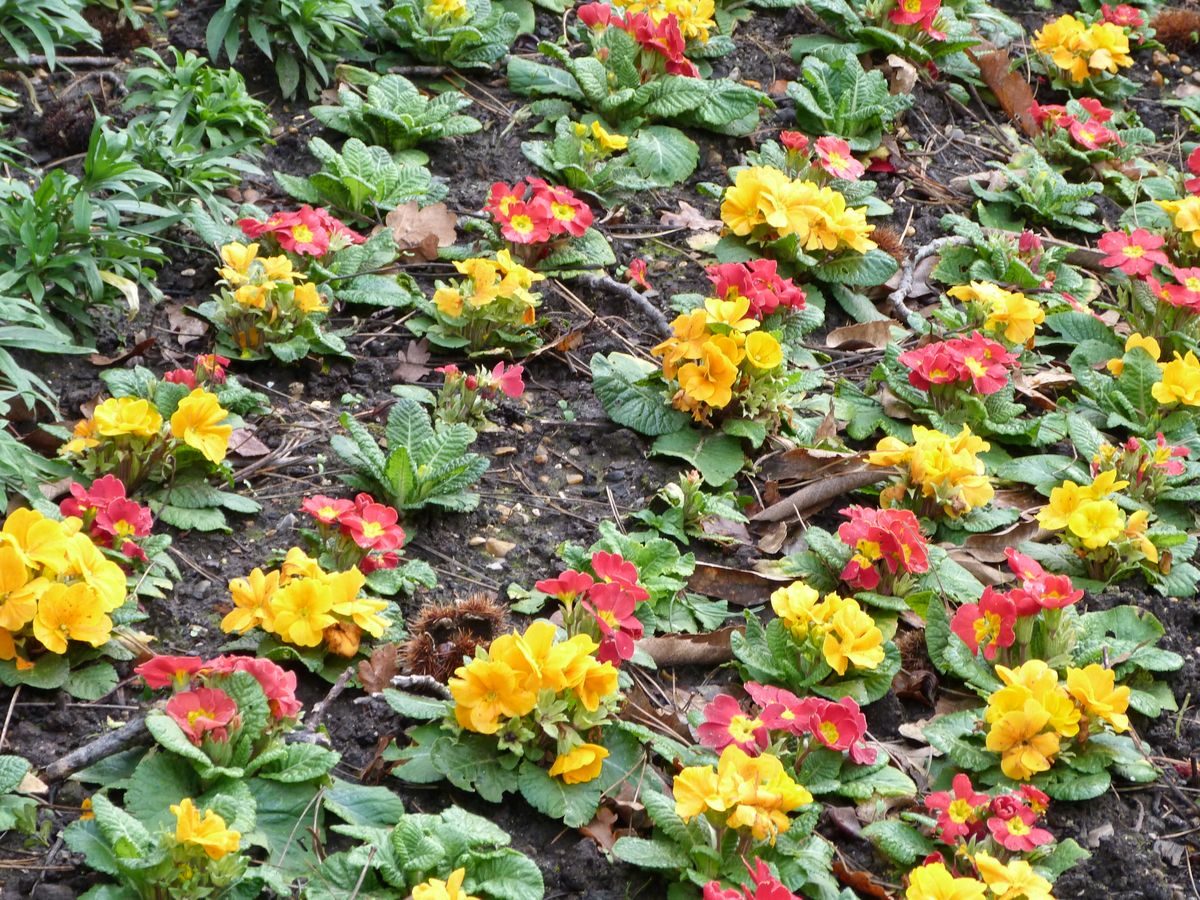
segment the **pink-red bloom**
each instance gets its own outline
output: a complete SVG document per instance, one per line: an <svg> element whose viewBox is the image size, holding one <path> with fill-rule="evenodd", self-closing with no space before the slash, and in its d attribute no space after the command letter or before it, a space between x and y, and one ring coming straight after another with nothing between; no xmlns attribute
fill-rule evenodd
<svg viewBox="0 0 1200 900"><path fill-rule="evenodd" d="M841 579L857 590L875 590L880 584L881 574L876 564L882 562L893 577L899 573L917 574L927 571L929 567L927 542L921 532L919 521L910 510L851 506L839 511L841 515L848 517L849 521L839 525L838 538L855 552L841 573Z"/></svg>
<svg viewBox="0 0 1200 900"><path fill-rule="evenodd" d="M975 655L982 651L985 659L994 660L999 649L1011 646L1015 640L1014 625L1018 614L1012 599L989 586L984 589L983 595L978 603L965 604L957 610L951 622L951 630L963 640Z"/></svg>
<svg viewBox="0 0 1200 900"><path fill-rule="evenodd" d="M201 657L187 656L157 655L133 669L134 673L140 676L151 689L158 689L169 687L177 691L186 688L190 683L193 676L201 670L203 663Z"/></svg>
<svg viewBox="0 0 1200 900"><path fill-rule="evenodd" d="M112 501L126 498L126 490L122 480L110 474L96 479L88 489L78 482L73 482L69 488L71 496L60 502L60 512L65 516L72 516L87 520L91 516L106 508Z"/></svg>
<svg viewBox="0 0 1200 900"><path fill-rule="evenodd" d="M938 813L936 826L939 840L947 844L953 844L956 840L981 832L984 815L988 812L988 807L991 799L988 795L974 790L969 775L959 772L952 781L952 790L932 793L925 798L924 803L927 809Z"/></svg>
<svg viewBox="0 0 1200 900"><path fill-rule="evenodd" d="M489 375L490 381L489 385L493 390L498 389L507 396L514 399L523 395L525 388L523 377L524 367L520 365L513 365L507 366L501 361L494 366Z"/></svg>
<svg viewBox="0 0 1200 900"><path fill-rule="evenodd" d="M993 814L987 821L987 826L993 838L1010 852L1028 852L1042 845L1053 841L1053 835L1049 831L1035 826L1038 816L1033 810L1023 804L1013 795L1004 795L993 799L991 810Z"/></svg>
<svg viewBox="0 0 1200 900"><path fill-rule="evenodd" d="M713 881L704 886L702 900L802 900L781 883L772 873L768 864L760 858L755 860L753 869L746 862L751 878L751 884L744 885L739 888L722 888L719 882Z"/></svg>
<svg viewBox="0 0 1200 900"><path fill-rule="evenodd" d="M206 735L219 742L228 741L228 729L238 727L237 719L238 713L237 705L227 693L218 689L202 687L191 691L176 693L166 704L165 711L176 723L192 743L199 746Z"/></svg>
<svg viewBox="0 0 1200 900"><path fill-rule="evenodd" d="M303 204L297 211L275 213L265 221L248 218L239 219L237 223L247 238L254 239L266 236L272 237L284 251L314 257L323 257L332 246L336 249L352 244L362 244L366 238L353 231L322 208L315 209Z"/></svg>
<svg viewBox="0 0 1200 900"><path fill-rule="evenodd" d="M1160 249L1166 239L1139 227L1131 233L1119 231L1106 233L1099 240L1097 248L1106 255L1100 261L1102 265L1120 270L1131 277L1143 277L1150 274L1156 264L1165 266L1169 265L1168 256Z"/></svg>
<svg viewBox="0 0 1200 900"><path fill-rule="evenodd" d="M961 337L933 343L904 352L898 358L901 363L909 368L908 381L917 389L928 391L934 386L958 383L970 383L974 391L984 396L999 392L1008 383L1009 373L1018 365L1018 356L999 343L974 331L970 337Z"/></svg>
<svg viewBox="0 0 1200 900"><path fill-rule="evenodd" d="M405 541L405 533L398 523L398 511L394 508L374 501L366 496L367 502L356 502L355 511L342 516L341 524L351 538L359 547L371 551L385 552L399 549Z"/></svg>
<svg viewBox="0 0 1200 900"><path fill-rule="evenodd" d="M889 12L888 18L893 24L902 25L915 25L925 32L935 40L945 40L947 35L934 27L934 22L940 11L941 0L899 0L896 8Z"/></svg>
<svg viewBox="0 0 1200 900"><path fill-rule="evenodd" d="M257 680L266 697L273 716L276 720L295 718L301 710L302 705L295 695L297 681L295 673L285 670L271 660L244 656L221 656L205 663L205 669L214 673L225 674L238 671L247 672Z"/></svg>
<svg viewBox="0 0 1200 900"><path fill-rule="evenodd" d="M1073 119L1069 126L1069 133L1076 143L1089 150L1095 150L1114 142L1120 143L1117 133L1105 125L1094 119L1084 122Z"/></svg>
<svg viewBox="0 0 1200 900"><path fill-rule="evenodd" d="M857 180L865 173L865 167L853 155L848 143L840 138L828 136L817 139L815 145L815 151L819 165L833 177L845 180Z"/></svg>
<svg viewBox="0 0 1200 900"><path fill-rule="evenodd" d="M1164 289L1166 302L1172 306L1200 313L1200 267L1183 268L1170 266L1171 271L1176 283L1166 285Z"/></svg>
<svg viewBox="0 0 1200 900"><path fill-rule="evenodd" d="M759 716L769 730L778 730L787 731L798 736L808 733L813 715L819 703L827 702L814 697L801 698L786 689L747 681L744 688L753 701L762 709Z"/></svg>
<svg viewBox="0 0 1200 900"><path fill-rule="evenodd" d="M595 656L601 662L611 662L615 665L634 656L635 641L643 636L644 626L636 617L635 612L637 603L636 594L629 590L627 585L614 582L603 582L594 585L589 589L582 604L595 618L601 633L600 645Z"/></svg>
<svg viewBox="0 0 1200 900"><path fill-rule="evenodd" d="M491 186L485 209L499 226L503 237L510 242L523 245L543 243L564 235L580 238L595 220L591 208L566 187L550 185L540 178L529 178L517 182L511 186L498 181Z"/></svg>
<svg viewBox="0 0 1200 900"><path fill-rule="evenodd" d="M746 298L749 302L748 316L760 321L782 308L799 311L805 309L806 295L790 278L779 277L776 260L760 259L749 262L717 264L707 268L706 273L713 286L713 293L718 299L730 301Z"/></svg>
<svg viewBox="0 0 1200 900"><path fill-rule="evenodd" d="M738 702L732 696L721 694L704 707L704 720L697 730L700 743L719 751L732 744L749 755L757 756L769 746L769 732L762 718L745 713Z"/></svg>
<svg viewBox="0 0 1200 900"><path fill-rule="evenodd" d="M1194 194L1200 192L1200 145L1189 154L1186 164L1189 172L1195 177L1185 180L1184 186L1187 191Z"/></svg>
<svg viewBox="0 0 1200 900"><path fill-rule="evenodd" d="M1030 105L1030 112L1036 125L1044 126L1048 123L1057 127L1064 121L1073 121L1073 117L1069 115L1066 106L1059 104L1040 104L1035 101Z"/></svg>
<svg viewBox="0 0 1200 900"><path fill-rule="evenodd" d="M809 138L801 132L789 130L784 130L779 133L780 142L785 149L793 153L803 154L807 153L809 145Z"/></svg>
<svg viewBox="0 0 1200 900"><path fill-rule="evenodd" d="M672 13L655 22L653 17L643 12L629 14L623 17L606 3L588 3L578 8L577 13L581 21L590 28L599 29L617 27L631 35L644 51L638 65L644 81L649 79L656 70L688 77L699 77L699 70L684 54L686 43L679 25L678 18Z"/></svg>
<svg viewBox="0 0 1200 900"><path fill-rule="evenodd" d="M627 271L627 276L631 285L637 285L646 291L652 291L653 289L647 278L647 263L645 259L639 257L632 260L629 264Z"/></svg>
<svg viewBox="0 0 1200 900"><path fill-rule="evenodd" d="M1102 17L1104 21L1126 28L1137 28L1146 23L1140 10L1128 4L1119 4L1114 7L1107 3L1102 3L1101 8Z"/></svg>
<svg viewBox="0 0 1200 900"><path fill-rule="evenodd" d="M866 720L855 700L845 697L836 702L825 702L816 704L810 723L810 729L820 742L830 749L847 752L853 762L860 764L871 764L875 762L877 752L863 743L867 728Z"/></svg>
<svg viewBox="0 0 1200 900"><path fill-rule="evenodd" d="M339 524L344 516L355 510L355 505L353 501L346 499L335 499L320 494L303 499L301 509L323 525L332 525Z"/></svg>
<svg viewBox="0 0 1200 900"><path fill-rule="evenodd" d="M534 584L537 590L556 598L565 604L569 605L587 593L595 583L593 578L588 574L573 570L565 570L556 578L540 580Z"/></svg>

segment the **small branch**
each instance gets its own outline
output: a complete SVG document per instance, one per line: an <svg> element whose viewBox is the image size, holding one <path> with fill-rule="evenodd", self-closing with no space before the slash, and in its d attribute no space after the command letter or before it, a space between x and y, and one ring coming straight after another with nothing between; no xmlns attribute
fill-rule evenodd
<svg viewBox="0 0 1200 900"><path fill-rule="evenodd" d="M315 704L311 712L305 721L306 731L315 732L320 725L323 717L330 704L343 692L356 670L356 666L350 665L345 669L334 683L323 700Z"/></svg>
<svg viewBox="0 0 1200 900"><path fill-rule="evenodd" d="M424 77L435 78L456 71L448 66L424 65L409 65L407 66L397 66L388 68L388 73L400 75L407 77Z"/></svg>
<svg viewBox="0 0 1200 900"><path fill-rule="evenodd" d="M65 755L47 767L43 774L43 779L49 783L60 782L75 773L107 757L151 741L151 736L146 726L145 716L139 716L115 731L109 733Z"/></svg>
<svg viewBox="0 0 1200 900"><path fill-rule="evenodd" d="M607 275L597 274L581 274L572 276L572 279L590 287L627 300L652 321L658 330L664 337L672 334L671 326L663 313L659 310L643 295L630 286L616 281Z"/></svg>
<svg viewBox="0 0 1200 900"><path fill-rule="evenodd" d="M60 56L54 58L54 65L100 68L115 66L123 62L119 58L108 56ZM2 65L8 68L52 65L46 55L34 54L23 59L13 58L7 58L3 60Z"/></svg>
<svg viewBox="0 0 1200 900"><path fill-rule="evenodd" d="M919 263L931 256L938 254L945 246L958 245L968 243L968 239L957 234L938 238L921 247L904 262L898 287L888 295L887 299L906 322L913 318L919 318L904 302L912 288L916 269Z"/></svg>
<svg viewBox="0 0 1200 900"><path fill-rule="evenodd" d="M426 692L440 699L451 700L452 696L449 690L445 685L428 675L395 675L391 681L394 686L403 689L416 689L421 692Z"/></svg>

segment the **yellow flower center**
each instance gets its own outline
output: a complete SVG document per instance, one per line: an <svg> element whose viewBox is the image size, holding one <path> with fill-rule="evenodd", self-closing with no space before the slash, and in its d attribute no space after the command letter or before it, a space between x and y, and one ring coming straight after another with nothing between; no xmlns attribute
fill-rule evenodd
<svg viewBox="0 0 1200 900"><path fill-rule="evenodd" d="M598 618L607 625L614 630L619 628L619 622L615 614L610 610L601 610L598 614Z"/></svg>
<svg viewBox="0 0 1200 900"><path fill-rule="evenodd" d="M1185 279L1185 285L1189 291L1200 291L1200 278L1194 277L1195 276Z"/></svg>
<svg viewBox="0 0 1200 900"><path fill-rule="evenodd" d="M189 725L194 725L197 720L201 718L215 718L215 712L204 708L198 708L187 712L187 720Z"/></svg>
<svg viewBox="0 0 1200 900"><path fill-rule="evenodd" d="M1141 258L1144 254L1145 248L1136 244L1132 244L1122 248L1122 251L1125 256L1129 258Z"/></svg>
<svg viewBox="0 0 1200 900"><path fill-rule="evenodd" d="M534 229L534 223L531 217L527 215L518 215L511 218L509 223L513 230L522 234L531 233Z"/></svg>
<svg viewBox="0 0 1200 900"><path fill-rule="evenodd" d="M905 12L912 13L921 12L922 0L903 0L902 6Z"/></svg>
<svg viewBox="0 0 1200 900"><path fill-rule="evenodd" d="M953 801L947 808L947 813L951 820L959 824L971 821L974 817L974 807L965 799L960 798Z"/></svg>
<svg viewBox="0 0 1200 900"><path fill-rule="evenodd" d="M763 725L760 719L737 715L730 720L729 733L738 743L748 743L754 741L754 732Z"/></svg>
<svg viewBox="0 0 1200 900"><path fill-rule="evenodd" d="M378 522L372 521L363 522L362 531L365 537L372 538L377 538L383 535L384 531L383 527Z"/></svg>
<svg viewBox="0 0 1200 900"><path fill-rule="evenodd" d="M839 738L839 731L835 723L828 721L823 721L819 727L827 743L832 744L836 743Z"/></svg>
<svg viewBox="0 0 1200 900"><path fill-rule="evenodd" d="M571 205L557 202L553 202L551 205L552 214L557 221L573 221L576 216L575 210Z"/></svg>
<svg viewBox="0 0 1200 900"><path fill-rule="evenodd" d="M313 232L305 225L301 224L294 226L291 230L291 235L297 242L304 243L313 241Z"/></svg>
<svg viewBox="0 0 1200 900"><path fill-rule="evenodd" d="M1011 835L1025 835L1031 832L1031 827L1023 821L1019 816L1014 816L1006 821L1006 826Z"/></svg>

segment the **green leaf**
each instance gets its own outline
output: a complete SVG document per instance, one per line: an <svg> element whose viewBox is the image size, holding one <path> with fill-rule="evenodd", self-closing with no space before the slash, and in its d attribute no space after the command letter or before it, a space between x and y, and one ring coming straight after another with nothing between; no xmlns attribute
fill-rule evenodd
<svg viewBox="0 0 1200 900"><path fill-rule="evenodd" d="M328 790L324 801L327 809L351 825L374 826L389 828L394 826L405 814L404 804L400 797L385 787L361 785L335 778L332 785Z"/></svg>
<svg viewBox="0 0 1200 900"><path fill-rule="evenodd" d="M850 251L834 260L814 267L811 271L815 277L830 284L860 286L864 287L882 285L898 271L899 265L893 256L879 249L873 249L864 254Z"/></svg>
<svg viewBox="0 0 1200 900"><path fill-rule="evenodd" d="M500 802L505 794L518 789L518 778L516 772L504 766L496 754L493 742L476 735L466 735L456 739L448 737L439 738L434 745L432 752L432 764L453 784L465 790L474 790L484 799L494 803Z"/></svg>
<svg viewBox="0 0 1200 900"><path fill-rule="evenodd" d="M64 684L64 689L72 696L85 701L95 701L116 689L119 679L115 668L108 662L101 661L72 671Z"/></svg>
<svg viewBox="0 0 1200 900"><path fill-rule="evenodd" d="M146 718L147 728L158 743L166 750L183 757L189 761L198 765L201 773L208 771L213 765L208 756L191 742L173 719L159 711L152 711Z"/></svg>
<svg viewBox="0 0 1200 900"><path fill-rule="evenodd" d="M664 126L648 126L640 129L629 141L628 152L639 172L643 177L661 186L668 186L682 182L692 174L698 162L699 152L697 145L677 129Z"/></svg>
<svg viewBox="0 0 1200 900"><path fill-rule="evenodd" d="M590 360L594 391L612 421L649 436L658 436L677 431L690 421L688 414L670 406L665 385L662 380L657 366L624 353L613 353L607 357L597 352Z"/></svg>
<svg viewBox="0 0 1200 900"><path fill-rule="evenodd" d="M659 436L651 447L652 453L681 458L697 470L709 485L719 487L737 475L746 462L740 439L730 435L711 431L706 433L691 427L685 427L677 431Z"/></svg>
<svg viewBox="0 0 1200 900"><path fill-rule="evenodd" d="M885 819L867 825L863 829L863 835L885 855L902 867L909 868L932 853L935 849L933 841L908 823L893 819Z"/></svg>
<svg viewBox="0 0 1200 900"><path fill-rule="evenodd" d="M0 758L0 794L13 793L31 767L30 763L22 757L4 753Z"/></svg>
<svg viewBox="0 0 1200 900"><path fill-rule="evenodd" d="M195 798L200 792L199 778L191 767L180 765L179 760L169 753L153 750L141 761L130 778L123 801L128 811L149 828L156 829L174 819L168 807L187 797Z"/></svg>
<svg viewBox="0 0 1200 900"><path fill-rule="evenodd" d="M979 721L978 713L972 709L936 717L924 728L924 736L931 746L945 754L957 765L972 771L982 771L994 765L998 761L996 755L984 749L978 741L973 739L976 734L976 726Z"/></svg>
<svg viewBox="0 0 1200 900"><path fill-rule="evenodd" d="M691 861L687 854L678 846L661 841L632 837L622 837L616 841L612 851L614 856L622 861L642 868L676 870L687 870L691 865Z"/></svg>
<svg viewBox="0 0 1200 900"><path fill-rule="evenodd" d="M52 690L62 687L70 676L69 659L62 655L47 653L37 659L32 667L18 670L12 660L0 660L0 681L8 686L22 684L42 690Z"/></svg>
<svg viewBox="0 0 1200 900"><path fill-rule="evenodd" d="M598 778L583 784L569 784L549 775L543 768L526 759L519 768L519 784L522 796L536 809L551 818L560 819L569 827L578 828L591 821L599 804L601 791Z"/></svg>
<svg viewBox="0 0 1200 900"><path fill-rule="evenodd" d="M285 783L298 783L320 778L328 773L341 758L341 754L314 744L302 743L294 743L287 746L287 756L280 764L270 767L271 771L259 771L259 777Z"/></svg>
<svg viewBox="0 0 1200 900"><path fill-rule="evenodd" d="M542 900L545 894L544 880L540 870L534 861L518 851L504 848L481 858L476 857L474 864L470 866L464 888L472 896L477 894L502 900Z"/></svg>

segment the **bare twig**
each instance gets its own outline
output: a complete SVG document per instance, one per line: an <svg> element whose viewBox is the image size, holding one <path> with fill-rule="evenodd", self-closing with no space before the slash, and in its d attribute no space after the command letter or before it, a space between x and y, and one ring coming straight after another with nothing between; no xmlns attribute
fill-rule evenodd
<svg viewBox="0 0 1200 900"><path fill-rule="evenodd" d="M907 321L915 317L915 313L904 303L912 288L915 272L918 264L929 257L937 254L947 246L963 244L968 242L967 237L952 235L938 238L921 247L906 260L902 267L900 280L897 288L887 298L897 312Z"/></svg>
<svg viewBox="0 0 1200 900"><path fill-rule="evenodd" d="M105 68L115 66L121 63L120 58L109 56L64 56L60 55L55 57L54 64L63 66L68 68L73 66L82 67ZM31 54L24 59L14 58L4 58L2 65L7 68L26 67L50 65L50 61L47 56L39 54Z"/></svg>
<svg viewBox="0 0 1200 900"><path fill-rule="evenodd" d="M609 276L589 273L573 276L573 280L588 286L608 293L628 301L652 321L663 336L669 336L672 332L670 325L663 313L659 310L644 296L630 286L616 281Z"/></svg>
<svg viewBox="0 0 1200 900"><path fill-rule="evenodd" d="M146 726L145 716L139 716L115 731L108 733L69 753L52 763L46 768L43 777L46 782L53 783L61 781L78 771L104 758L150 741L151 736Z"/></svg>
<svg viewBox="0 0 1200 900"><path fill-rule="evenodd" d="M20 693L21 686L19 683L14 689L4 721L2 729L0 729L0 749L2 749L7 735L12 715Z"/></svg>
<svg viewBox="0 0 1200 900"><path fill-rule="evenodd" d="M353 664L345 669L334 683L323 700L315 704L311 712L305 721L306 730L314 731L318 728L325 713L331 703L340 696L357 669Z"/></svg>

